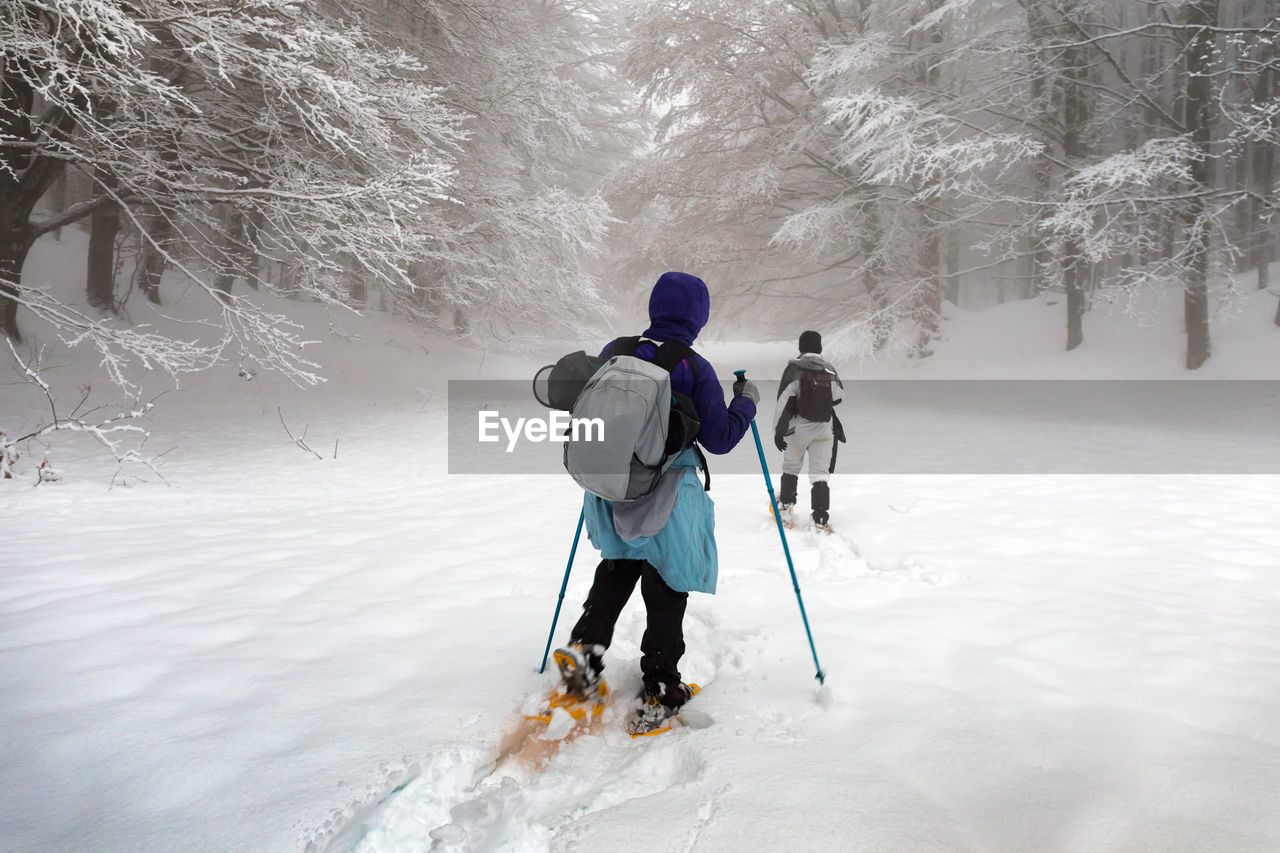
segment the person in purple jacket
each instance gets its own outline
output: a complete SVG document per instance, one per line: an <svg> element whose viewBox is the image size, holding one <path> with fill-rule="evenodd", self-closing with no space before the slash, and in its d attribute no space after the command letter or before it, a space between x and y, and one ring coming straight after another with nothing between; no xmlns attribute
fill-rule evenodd
<svg viewBox="0 0 1280 853"><path fill-rule="evenodd" d="M689 591L714 593L717 575L713 505L698 476L699 454L691 445L674 461L672 469L683 469L671 514L657 531L646 530L630 539L626 524L615 523L613 503L586 492L583 505L588 536L602 556L581 615L566 647L556 650L556 660L563 674L563 691L579 700L592 701L600 690L604 653L611 642L615 623L638 581L645 604L647 620L641 643L642 697L632 732L650 730L675 713L691 696L682 679L677 665L685 650L682 625ZM710 362L691 350L670 372L672 390L692 398L700 424L696 443L712 454L726 454L745 436L756 413L759 394L754 384L744 379L733 384L733 396L726 405L724 391ZM652 362L662 342L691 345L709 318L710 299L703 280L682 272L667 272L657 280L649 299L650 324L639 340L622 338L607 344L600 354L601 361L635 345L635 357Z"/></svg>

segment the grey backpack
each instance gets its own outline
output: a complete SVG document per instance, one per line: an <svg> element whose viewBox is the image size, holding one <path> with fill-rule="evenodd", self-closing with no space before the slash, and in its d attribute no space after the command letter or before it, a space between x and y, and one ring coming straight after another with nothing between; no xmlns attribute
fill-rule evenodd
<svg viewBox="0 0 1280 853"><path fill-rule="evenodd" d="M652 363L634 356L641 339L632 337L615 340L611 355L587 381L570 410L577 424L570 432L564 446L564 465L574 480L586 490L606 500L618 502L635 501L653 492L675 458L695 441L700 424L691 399L671 388L670 371L685 359L696 372L690 347L670 341L659 346Z"/></svg>

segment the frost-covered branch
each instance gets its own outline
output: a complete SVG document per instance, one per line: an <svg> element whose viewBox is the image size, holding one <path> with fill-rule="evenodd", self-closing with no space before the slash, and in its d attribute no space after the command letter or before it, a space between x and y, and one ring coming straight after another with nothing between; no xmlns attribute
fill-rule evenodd
<svg viewBox="0 0 1280 853"><path fill-rule="evenodd" d="M91 392L89 387L82 388L80 400L69 414L60 414L54 392L40 374L40 352L34 353L31 358L24 360L10 339L6 341L9 352L26 382L39 389L48 404L49 419L27 432L10 439L0 431L0 474L5 480L13 477L21 445L59 433L80 433L90 437L108 452L117 463L117 474L128 465L142 465L164 481L156 466L159 457L145 455L141 449L151 434L137 423L149 414L158 397L146 402L137 399L122 407L117 414L95 421L87 417L105 406L97 406L87 411L81 411ZM37 484L59 478L46 459L38 468Z"/></svg>
<svg viewBox="0 0 1280 853"><path fill-rule="evenodd" d="M149 371L160 370L175 377L206 369L218 361L227 344L225 339L214 345L203 345L193 342L179 340L141 328L129 328L116 321L91 316L56 299L46 292L13 283L16 294L13 298L54 329L69 346L87 344L97 351L101 359L100 363L113 383L126 390L133 389L133 366Z"/></svg>

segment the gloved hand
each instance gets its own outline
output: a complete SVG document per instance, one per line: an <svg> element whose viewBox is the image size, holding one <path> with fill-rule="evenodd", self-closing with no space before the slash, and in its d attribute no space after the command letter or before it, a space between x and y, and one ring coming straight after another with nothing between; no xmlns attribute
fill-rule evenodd
<svg viewBox="0 0 1280 853"><path fill-rule="evenodd" d="M748 380L743 377L734 382L732 388L734 396L744 396L749 397L752 401L758 405L760 399L760 395L756 386L752 381Z"/></svg>
<svg viewBox="0 0 1280 853"><path fill-rule="evenodd" d="M785 439L781 432L777 432L774 437L774 442L777 449L781 452L785 452L787 448Z"/></svg>

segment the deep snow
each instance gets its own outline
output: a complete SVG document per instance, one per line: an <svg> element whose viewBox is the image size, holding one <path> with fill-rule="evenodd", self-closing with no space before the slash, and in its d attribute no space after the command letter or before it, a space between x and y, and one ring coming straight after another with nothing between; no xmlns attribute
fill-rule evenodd
<svg viewBox="0 0 1280 853"><path fill-rule="evenodd" d="M794 533L791 549L827 685L820 690L760 476L725 474L715 481L721 570L719 594L690 597L684 676L707 686L694 703L714 724L633 742L615 720L569 743L542 768L513 767L476 781L524 703L551 681L537 672L577 515L579 496L566 477L446 475L444 380L527 376L562 344L522 357L418 336L385 318L331 317L306 307L332 381L305 392L270 374L243 381L232 367L189 379L160 403L149 425L168 486L143 469L122 473L83 437L57 436L48 452L63 481L32 487L30 456L0 492L0 848L19 851L560 850L1277 850L1280 836L1280 476L836 476L831 487L836 536ZM1110 320L1090 314L1085 352L1056 353L1060 306L1021 304L953 318L932 363L863 365L861 376L1177 377L1176 322L1141 349ZM1257 296L1230 319L1249 331L1220 332L1212 369L1221 377L1280 378L1280 331L1263 325L1275 297ZM643 610L637 598L621 618L607 671L621 696L635 690ZM740 365L763 377L777 373L791 345L712 344L703 349L723 374ZM0 382L0 430L32 423L45 415L31 387ZM556 639L565 640L596 563L584 540L574 567ZM85 353L54 351L68 387L88 370ZM281 417L319 453L320 459L289 442Z"/></svg>

